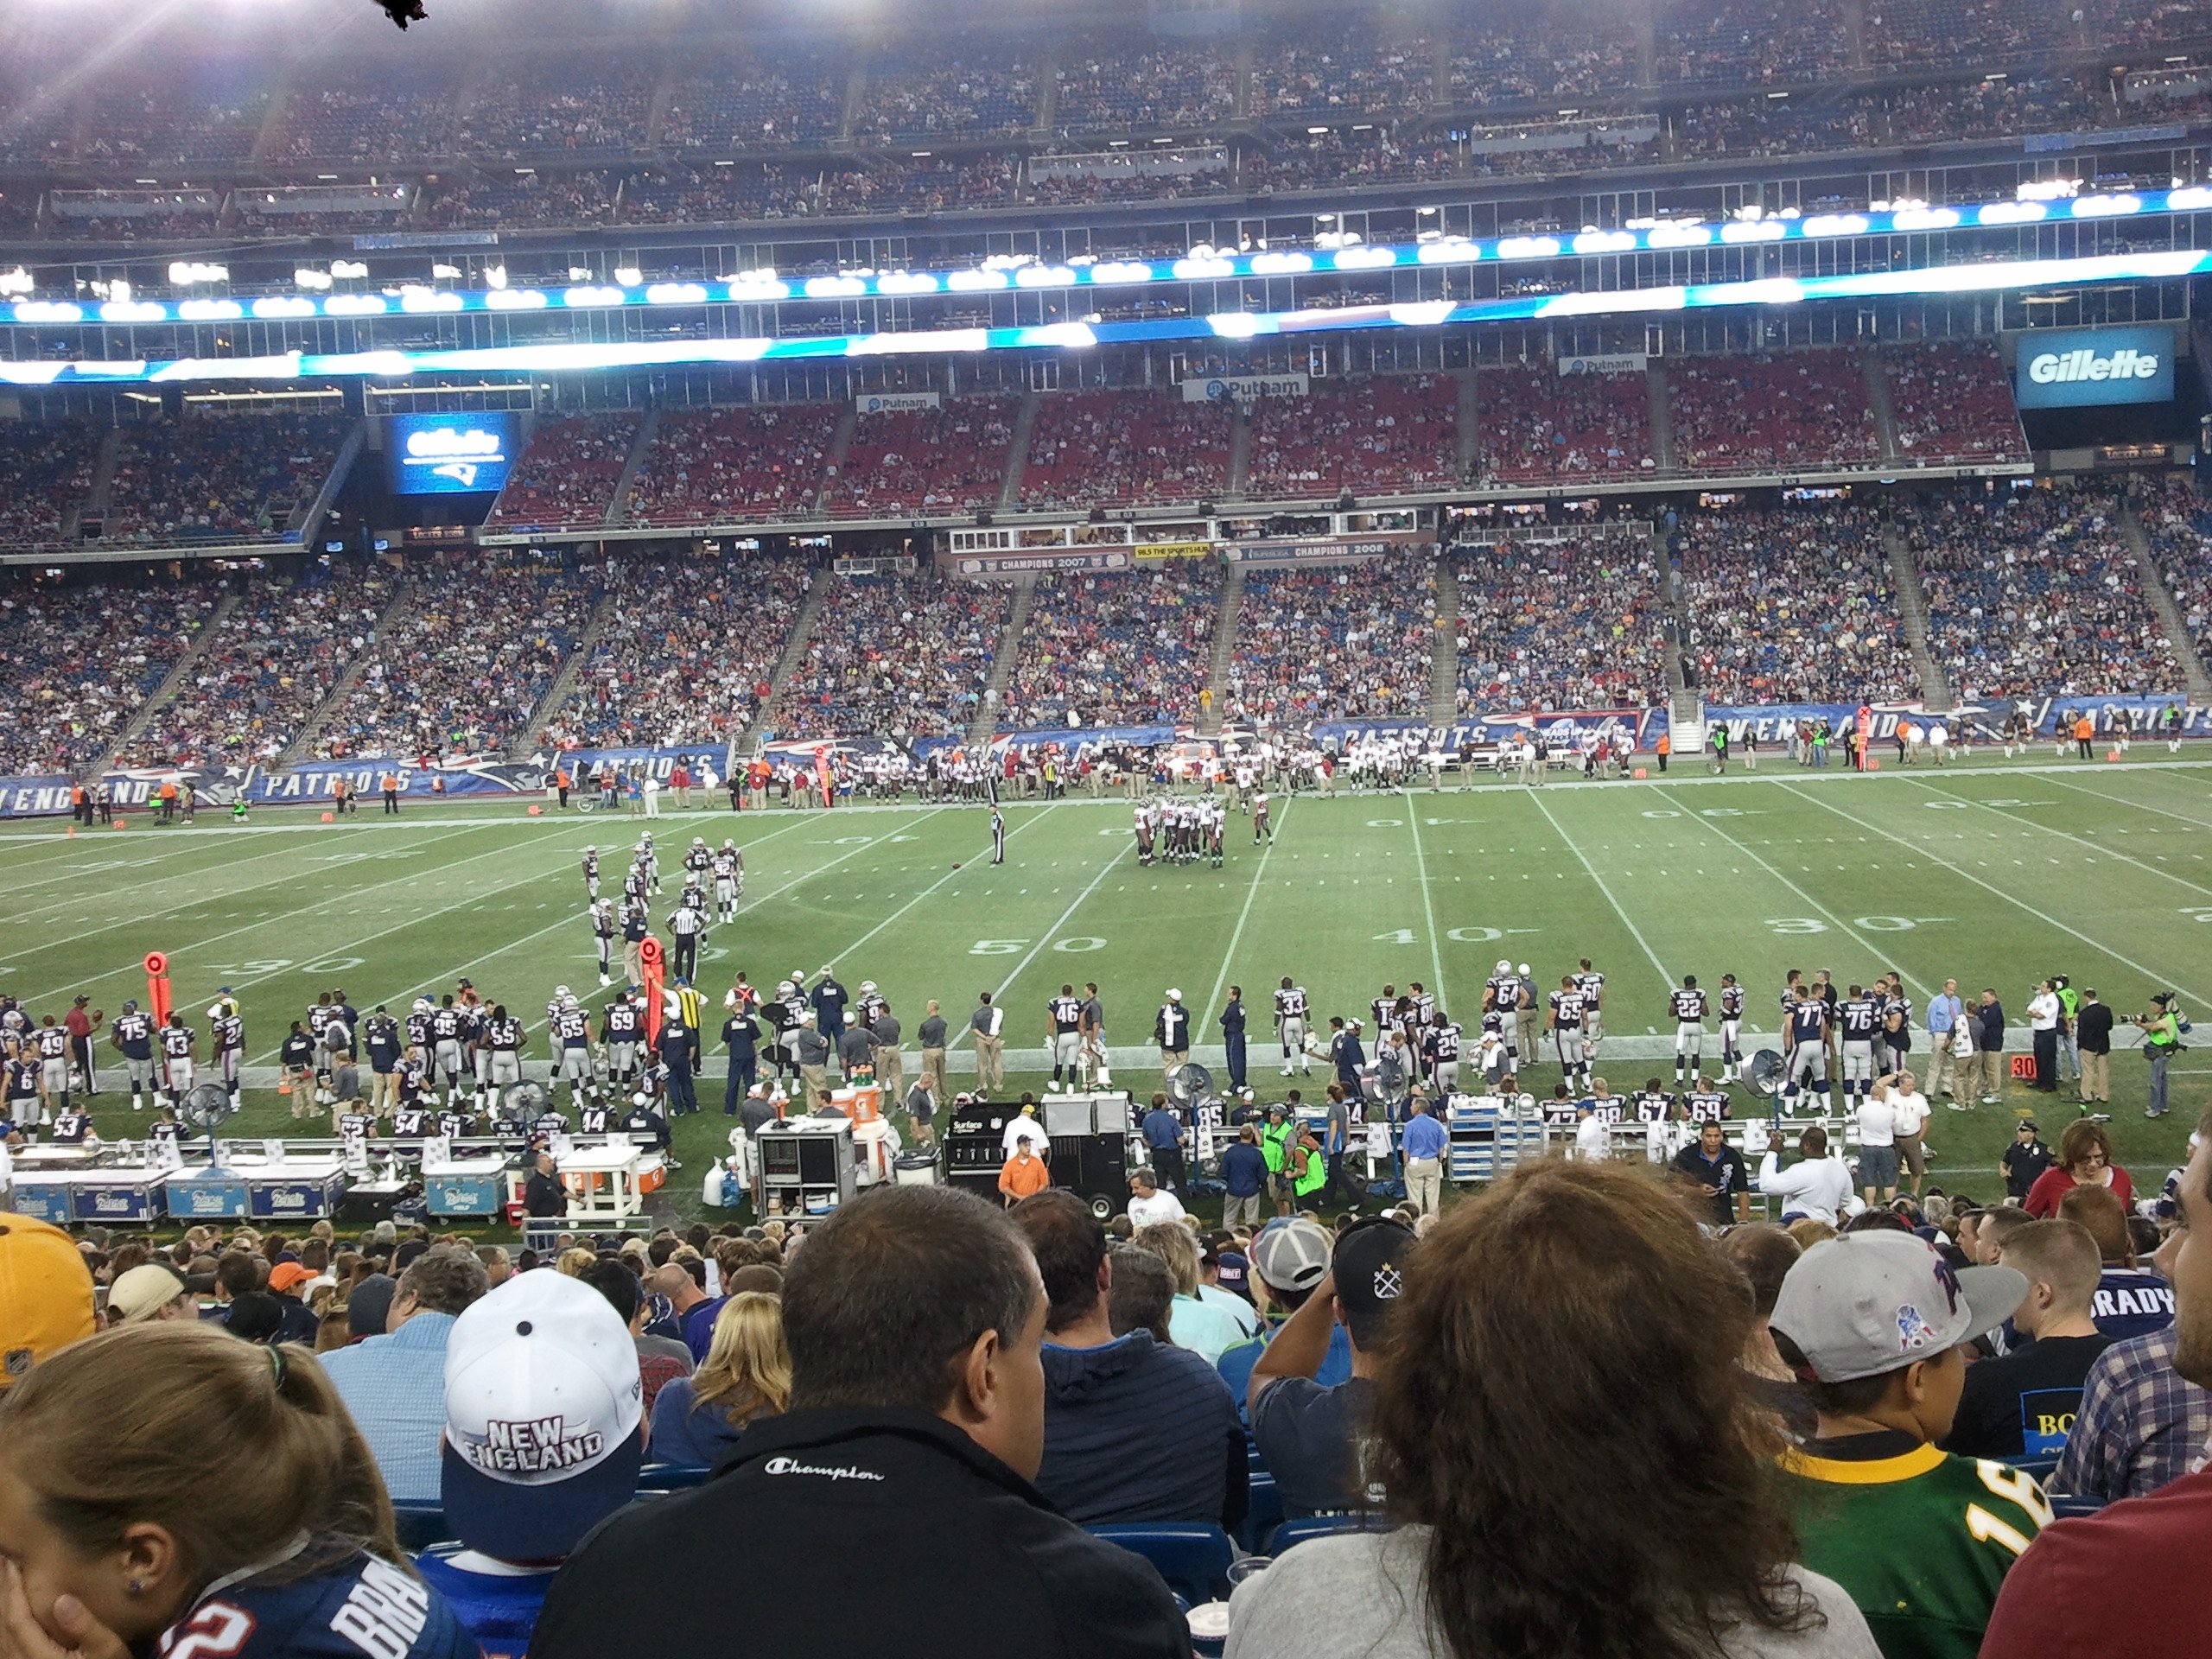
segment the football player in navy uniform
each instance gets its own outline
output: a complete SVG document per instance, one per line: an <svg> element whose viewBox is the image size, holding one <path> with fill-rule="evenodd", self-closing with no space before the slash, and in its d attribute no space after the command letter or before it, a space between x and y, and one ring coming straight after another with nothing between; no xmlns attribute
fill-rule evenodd
<svg viewBox="0 0 2212 1659"><path fill-rule="evenodd" d="M10 1496L0 1510L0 1548L12 1566L10 1625L33 1644L9 1641L10 1650L139 1655L148 1659L473 1659L479 1651L438 1595L415 1575L397 1542L373 1457L335 1388L307 1348L245 1343L216 1325L186 1319L128 1325L56 1351L16 1381L0 1421L0 1464L9 1471ZM83 1540L101 1529L115 1547L94 1551Z"/></svg>
<svg viewBox="0 0 2212 1659"><path fill-rule="evenodd" d="M154 1097L153 1046L154 1022L149 1014L140 1010L136 1000L127 1000L111 1027L110 1043L123 1056L130 1085L132 1110L143 1109L145 1097Z"/></svg>
<svg viewBox="0 0 2212 1659"><path fill-rule="evenodd" d="M1675 1038L1675 1085L1679 1090L1688 1077L1695 1075L1701 1070L1701 1052L1707 1001L1694 976L1685 976L1681 988L1670 994L1670 1009L1677 1027Z"/></svg>
<svg viewBox="0 0 2212 1659"><path fill-rule="evenodd" d="M1548 995L1548 1028L1553 1036L1556 1057L1569 1085L1586 1089L1591 1070L1585 1038L1586 1001L1572 975L1562 976L1560 989Z"/></svg>
<svg viewBox="0 0 2212 1659"><path fill-rule="evenodd" d="M164 1068L164 1084L168 1100L179 1103L194 1084L195 1033L185 1024L181 1014L172 1013L168 1022L158 1033Z"/></svg>
<svg viewBox="0 0 2212 1659"><path fill-rule="evenodd" d="M1852 1112L1872 1090L1876 1071L1874 1051L1880 1024L1881 1009L1878 998L1866 995L1861 987L1853 983L1834 1012L1841 1039L1841 1065L1845 1099L1843 1109Z"/></svg>
<svg viewBox="0 0 2212 1659"><path fill-rule="evenodd" d="M1079 1084L1082 1049L1083 1000L1076 995L1071 983L1064 983L1058 995L1048 1000L1048 1044L1053 1064L1050 1089L1056 1090L1062 1089L1064 1074L1067 1088Z"/></svg>
<svg viewBox="0 0 2212 1659"><path fill-rule="evenodd" d="M1785 1035L1788 1046L1781 1097L1784 1114L1796 1116L1802 1084L1810 1082L1815 1093L1825 1097L1831 1094L1827 1048L1827 1011L1825 1004L1800 984L1787 1010Z"/></svg>
<svg viewBox="0 0 2212 1659"><path fill-rule="evenodd" d="M216 1074L227 1092L233 1109L239 1104L240 1078L244 1061L245 1027L238 1006L226 988L208 1010ZM334 1034L343 1033L343 1024L334 1018L330 1029ZM338 1052L345 1052L343 1043Z"/></svg>

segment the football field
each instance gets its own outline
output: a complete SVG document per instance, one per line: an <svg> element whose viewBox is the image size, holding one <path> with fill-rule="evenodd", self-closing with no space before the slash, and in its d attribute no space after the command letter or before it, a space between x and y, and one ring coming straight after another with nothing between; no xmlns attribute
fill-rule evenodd
<svg viewBox="0 0 2212 1659"><path fill-rule="evenodd" d="M1217 1014L1230 984L1242 984L1251 1014L1251 1080L1264 1101L1283 1080L1268 1028L1269 989L1287 973L1308 988L1317 1018L1361 1016L1383 984L1420 981L1471 1029L1495 961L1528 962L1546 989L1585 956L1607 976L1600 1071L1620 1093L1673 1072L1666 994L1688 972L1711 990L1729 970L1748 988L1747 1032L1769 1033L1785 970L1828 969L1840 986L1894 968L1919 1009L1948 976L1967 995L1993 985L2018 1027L2036 979L2063 972L2129 1018L2158 990L2177 990L2190 1014L2212 1008L2212 762L2148 756L2120 765L2056 761L2047 747L2032 757L1857 776L1766 760L1759 772L1716 779L1700 763L1644 780L1524 787L1482 775L1471 786L1279 801L1273 843L1254 847L1248 819L1231 815L1226 867L1139 864L1125 799L1008 802L1006 864L990 865L988 816L971 805L667 812L653 823L664 880L655 920L675 906L677 860L695 833L744 848L747 875L741 919L709 933L698 978L714 1006L738 968L764 989L792 969L876 982L904 1023L910 1073L925 999L937 998L957 1033L984 989L1007 1005L1009 1083L1041 1086L1045 999L1064 982L1099 983L1120 1085L1148 1090L1159 1074L1146 1046L1163 991L1176 987L1194 1012L1200 1058L1219 1067ZM194 825L76 830L47 820L0 830L0 877L13 924L0 937L0 988L39 1017L83 993L111 1020L124 996L145 996L144 953L168 952L175 1004L207 1040L205 1010L219 985L232 987L247 1020L248 1107L233 1132L282 1132L292 1121L273 1090L276 1046L319 991L342 987L362 1011L450 989L460 975L526 1020L542 1063L543 1007L558 983L600 1002L578 855L594 842L614 890L642 823L605 815L532 817L512 802L415 807L322 824L308 813L265 810L243 827L211 810ZM2145 1064L2132 1052L2114 1054L2113 1128L2121 1160L2153 1186L2175 1161L2212 1085L2212 1055L2176 1062L2171 1118L2144 1121ZM2075 1109L2013 1084L2005 1108L1938 1116L1929 1133L1943 1185L1987 1197L2017 1109L2035 1104L2050 1141ZM697 1173L726 1135L718 1079L702 1084L702 1116L678 1124L678 1152ZM134 1133L111 1092L95 1103L104 1136ZM697 1181L685 1175L665 1195L683 1211L696 1205ZM1557 1069L1538 1065L1522 1085L1548 1095ZM971 1065L964 1040L952 1052L956 1086Z"/></svg>

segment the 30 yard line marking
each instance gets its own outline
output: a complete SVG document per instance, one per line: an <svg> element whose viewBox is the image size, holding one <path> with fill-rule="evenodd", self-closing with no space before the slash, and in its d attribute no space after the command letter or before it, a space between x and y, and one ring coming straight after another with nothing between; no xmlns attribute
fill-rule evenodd
<svg viewBox="0 0 2212 1659"><path fill-rule="evenodd" d="M2094 852L2133 865L2148 873L2169 880L2205 896L2212 897L2212 887L2207 887L2175 873L2128 855L2115 849L1974 798L1940 790L1915 779L1916 785L1938 798L1955 800L2019 824L2058 837Z"/></svg>
<svg viewBox="0 0 2212 1659"><path fill-rule="evenodd" d="M1907 840L1872 823L1857 817L1788 783L1774 779L1775 786L1896 842L1980 887L2029 915L2162 986L2171 986L2201 1003L2204 999L2169 976L2152 970L2061 921L2037 909L1970 872L1936 855L1926 847Z"/></svg>
<svg viewBox="0 0 2212 1659"><path fill-rule="evenodd" d="M1275 845L1275 836L1272 832L1256 867L1255 875L1234 929L1219 971L1206 1004L1208 1012L1218 1006L1254 903ZM1288 815L1288 803L1287 799L1282 804L1281 816L1285 820Z"/></svg>
<svg viewBox="0 0 2212 1659"><path fill-rule="evenodd" d="M1437 929L1424 852L1420 830L1420 812L1408 791L1405 798L1408 821L1411 830L1432 955L1434 995L1439 1007L1444 1006L1446 998L1440 948L1441 939Z"/></svg>
<svg viewBox="0 0 2212 1659"><path fill-rule="evenodd" d="M1662 986L1670 989L1675 982L1593 865L1566 832L1538 792L1531 789L1526 797L1547 819L1558 838L1576 857L1660 976Z"/></svg>
<svg viewBox="0 0 2212 1659"><path fill-rule="evenodd" d="M1827 918L1869 953L1871 960L1878 964L1888 958L1839 914L1822 905L1751 847L1731 834L1717 822L1693 813L1688 815L1756 862L1819 915ZM1932 996L1929 986L1911 976L1906 976L1924 999ZM1675 798L1662 789L1660 792L1669 799Z"/></svg>

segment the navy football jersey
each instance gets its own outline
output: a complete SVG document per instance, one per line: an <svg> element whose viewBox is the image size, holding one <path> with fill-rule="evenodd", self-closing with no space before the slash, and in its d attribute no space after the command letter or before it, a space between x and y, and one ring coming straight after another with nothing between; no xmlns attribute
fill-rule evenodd
<svg viewBox="0 0 2212 1659"><path fill-rule="evenodd" d="M230 1584L207 1596L159 1637L154 1659L476 1659L477 1649L441 1598L421 1581L379 1558L357 1552L308 1575L284 1582Z"/></svg>

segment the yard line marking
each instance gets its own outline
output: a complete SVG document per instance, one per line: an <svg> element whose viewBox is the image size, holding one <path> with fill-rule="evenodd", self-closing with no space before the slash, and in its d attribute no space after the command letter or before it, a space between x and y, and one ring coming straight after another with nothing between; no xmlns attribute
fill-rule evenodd
<svg viewBox="0 0 2212 1659"><path fill-rule="evenodd" d="M202 851L213 852L220 860L219 842L213 836L181 837L167 842L147 855L134 859L118 858L113 861L98 858L102 849L112 849L120 853L137 853L143 842L100 840L89 831L75 843L101 864L111 863L114 871L147 868ZM99 879L109 872L89 868L27 880L10 880L7 890L11 896L52 886ZM149 886L200 874L196 867L145 878ZM222 868L229 868L289 849L273 847L269 852L226 861ZM59 863L59 859L41 861L27 868L39 868ZM71 842L57 843L56 854L64 854L72 849ZM358 828L338 832L346 836L361 833Z"/></svg>
<svg viewBox="0 0 2212 1659"><path fill-rule="evenodd" d="M1099 870L1046 931L1021 959L994 994L994 1004L1001 1002L1007 991L1096 888L1135 845L1133 835L1131 839L1122 844L1111 860ZM954 1047L973 1030L964 1030L948 1047Z"/></svg>
<svg viewBox="0 0 2212 1659"><path fill-rule="evenodd" d="M1971 798L1940 791L1915 779L1916 785L1937 798L1955 800L2030 828L2060 837L2091 851L2137 866L2146 872L2172 880L2197 893L2212 898L2212 888L2105 846Z"/></svg>
<svg viewBox="0 0 2212 1659"><path fill-rule="evenodd" d="M1436 1007L1445 1007L1445 992L1440 950L1440 937L1437 930L1424 851L1420 831L1420 814L1408 793L1406 798L1406 811L1413 838L1427 930L1431 945Z"/></svg>
<svg viewBox="0 0 2212 1659"><path fill-rule="evenodd" d="M243 933L308 913L392 885L422 880L423 873L417 871L345 893L329 895L316 901L247 923L218 934L168 951L172 959ZM124 976L137 970L135 964L70 982L97 984ZM92 935L79 935L69 939L54 941L11 957L0 957L0 961L14 960L22 956L35 954L38 950L79 943ZM67 984L19 999L29 1002L60 994L70 987ZM447 866L448 870L480 858L506 853L508 849L493 849ZM138 925L139 918L135 918L94 930L94 934L113 931L117 928ZM434 842L451 837L442 836L432 838ZM467 832L456 830L454 836Z"/></svg>
<svg viewBox="0 0 2212 1659"><path fill-rule="evenodd" d="M1664 987L1672 989L1675 980L1590 861L1566 833L1540 794L1532 790L1527 798L1546 818L1559 839L1573 852L1659 975Z"/></svg>
<svg viewBox="0 0 2212 1659"><path fill-rule="evenodd" d="M933 893L960 870L957 864L881 921L867 933L836 954L839 956L850 957ZM1025 816L1021 823L1009 828L1007 833L1007 841L1050 816L1061 803L1056 802L1046 807L1043 812ZM836 955L827 960L836 961Z"/></svg>
<svg viewBox="0 0 2212 1659"><path fill-rule="evenodd" d="M1718 821L1699 817L1698 822L1758 863L1817 914L1827 918L1853 940L1877 964L1884 961L1886 956L1836 912L1825 906L1753 849L1725 830ZM1908 979L1925 999L1933 997L1929 986L1909 976ZM1668 798L1674 799L1663 788L1660 792Z"/></svg>
<svg viewBox="0 0 2212 1659"><path fill-rule="evenodd" d="M2212 829L2212 820L2200 819L2123 796L2105 796L2056 776L2048 780L2087 796L2105 804L2119 804L2170 817L2195 827Z"/></svg>
<svg viewBox="0 0 2212 1659"><path fill-rule="evenodd" d="M454 966L448 971L410 987L385 1001L401 1003L410 1001L415 995L441 985L514 949L531 944L559 928L575 926L578 918L568 914L527 934L508 941L476 957ZM741 915L821 874L853 856L889 839L887 834L851 849L823 865L814 867L741 908ZM749 850L791 830L813 821L812 814L795 817L792 823L746 844ZM936 815L933 810L918 823Z"/></svg>
<svg viewBox="0 0 2212 1659"><path fill-rule="evenodd" d="M1234 929L1219 971L1206 1004L1208 1011L1218 1005L1259 888L1262 882L1266 868L1274 849L1275 836L1272 833L1255 869L1255 876ZM1282 817L1287 820L1289 803L1285 799L1282 807Z"/></svg>
<svg viewBox="0 0 2212 1659"><path fill-rule="evenodd" d="M2037 909L1981 878L1875 824L1856 817L1787 783L1775 779L1776 785L1796 797L1810 802L1923 855L2012 905L2049 926L2064 933L2159 985L2172 986L2201 1003L2204 1000L2169 976L2152 970L2072 927Z"/></svg>

